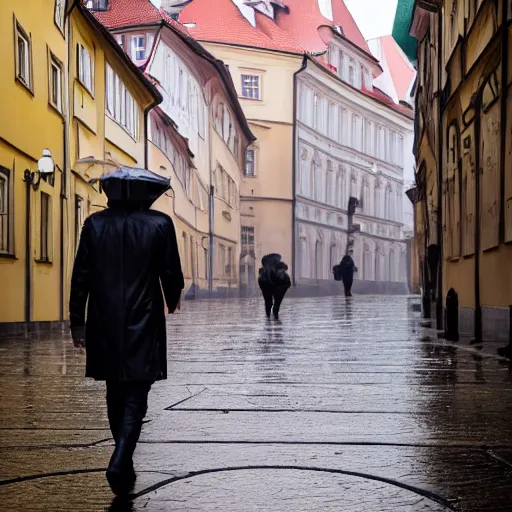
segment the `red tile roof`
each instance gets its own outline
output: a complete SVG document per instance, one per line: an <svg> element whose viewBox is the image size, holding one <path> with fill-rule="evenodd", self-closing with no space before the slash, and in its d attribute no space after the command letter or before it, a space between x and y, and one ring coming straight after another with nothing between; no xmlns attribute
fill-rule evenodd
<svg viewBox="0 0 512 512"><path fill-rule="evenodd" d="M107 10L103 11L100 10L92 11L95 17L105 26L110 30L120 29L119 28L145 25L158 24L165 21L179 31L186 35L189 35L185 27L173 20L163 9L159 9L148 0L109 0L109 6Z"/></svg>
<svg viewBox="0 0 512 512"><path fill-rule="evenodd" d="M259 12L255 12L256 26L254 28L231 0L194 0L181 11L179 18L180 23L196 23L195 27L189 29L189 33L196 39L200 41L221 42L236 45L261 48L301 54L305 51L296 41L269 18Z"/></svg>
<svg viewBox="0 0 512 512"><path fill-rule="evenodd" d="M369 53L369 49L366 42L352 16L348 10L343 0L332 0L333 17L332 21L322 15L318 4L318 0L287 0L286 3L290 13L278 12L276 21L279 26L285 30L304 47L307 51L312 53L322 51L326 49L326 42L322 40L318 32L318 28L322 26L328 26L334 28L335 24L341 26L345 38L364 51Z"/></svg>
<svg viewBox="0 0 512 512"><path fill-rule="evenodd" d="M399 100L407 101L407 94L416 74L414 69L406 56L391 35L380 37L383 57L388 68Z"/></svg>

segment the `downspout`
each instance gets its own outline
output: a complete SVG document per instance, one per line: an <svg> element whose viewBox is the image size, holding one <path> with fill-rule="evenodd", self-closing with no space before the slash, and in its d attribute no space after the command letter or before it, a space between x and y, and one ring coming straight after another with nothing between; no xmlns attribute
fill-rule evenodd
<svg viewBox="0 0 512 512"><path fill-rule="evenodd" d="M25 320L27 324L31 321L31 296L32 292L31 281L31 232L30 226L31 222L31 207L30 203L31 199L31 181L25 178L26 188L26 223L25 240L26 244L25 257Z"/></svg>
<svg viewBox="0 0 512 512"><path fill-rule="evenodd" d="M476 93L475 116L475 125L474 129L475 145L475 209L476 213L475 234L475 264L474 273L475 305L474 331L476 343L482 341L482 315L480 291L480 255L481 239L480 228L481 224L480 219L480 176L481 170L480 157L481 111L482 94L484 90L480 90Z"/></svg>
<svg viewBox="0 0 512 512"><path fill-rule="evenodd" d="M444 90L442 87L442 61L443 49L442 12L439 8L438 13L438 91L439 99L438 132L438 211L437 236L439 248L439 262L437 290L436 315L436 326L438 330L443 330L443 241L442 222L443 218L442 197L443 169L443 148L444 132L443 128L444 98Z"/></svg>
<svg viewBox="0 0 512 512"><path fill-rule="evenodd" d="M292 284L295 288L296 284L297 271L296 252L297 231L296 222L296 198L297 188L296 184L297 164L297 151L298 147L297 140L297 103L298 99L297 90L297 76L307 68L308 60L307 54L304 54L301 67L293 75L293 121L292 164Z"/></svg>
<svg viewBox="0 0 512 512"><path fill-rule="evenodd" d="M209 197L209 261L208 284L208 290L210 294L213 292L213 270L214 260L213 256L214 244L214 197L215 189L213 183L212 154L212 138L210 122L209 121L209 129L208 133L209 137L209 174L210 178ZM210 109L208 109L208 120L210 121Z"/></svg>
<svg viewBox="0 0 512 512"><path fill-rule="evenodd" d="M501 66L502 70L501 79L501 92L502 96L501 101L501 145L500 178L500 190L504 192L505 188L506 163L505 161L507 138L507 103L508 95L509 41L508 16L508 6L509 2L502 1L502 36L501 59ZM501 197L501 202L499 222L499 239L500 243L505 242L505 210L504 197Z"/></svg>
<svg viewBox="0 0 512 512"><path fill-rule="evenodd" d="M66 22L65 31L67 35L66 61L65 82L66 86L64 100L65 110L63 118L63 171L61 181L60 206L60 320L62 323L65 319L65 268L66 270L64 243L65 238L64 231L65 227L64 220L65 204L68 198L68 172L70 168L69 157L69 129L70 125L69 120L70 114L69 91L69 76L71 35L71 24L70 22L71 10L66 17Z"/></svg>

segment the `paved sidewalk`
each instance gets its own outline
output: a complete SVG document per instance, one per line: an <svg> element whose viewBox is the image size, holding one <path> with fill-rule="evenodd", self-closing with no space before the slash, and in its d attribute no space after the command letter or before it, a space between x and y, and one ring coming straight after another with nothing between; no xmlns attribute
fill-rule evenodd
<svg viewBox="0 0 512 512"><path fill-rule="evenodd" d="M332 511L366 512L442 510L489 511L512 511L512 384L509 364L488 350L426 337L429 333L419 328L419 317L410 311L408 297L355 297L348 302L343 298L285 299L281 322L266 322L260 301L254 299L186 303L182 312L169 318L169 380L155 384L150 396L150 409L135 459L138 480L131 506L114 502L103 474L113 449L104 404L104 385L84 379L84 357L75 351L67 335L0 341L0 502L4 511L195 511L245 512Z"/></svg>

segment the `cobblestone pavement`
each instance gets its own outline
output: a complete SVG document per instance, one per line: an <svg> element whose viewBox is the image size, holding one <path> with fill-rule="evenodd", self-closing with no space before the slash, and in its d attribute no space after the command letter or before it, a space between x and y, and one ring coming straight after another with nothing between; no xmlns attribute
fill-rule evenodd
<svg viewBox="0 0 512 512"><path fill-rule="evenodd" d="M293 299L284 302L281 322L267 322L257 299L187 303L179 314L169 317L169 380L156 384L150 395L150 409L135 459L138 481L131 504L115 502L103 476L113 445L107 423L103 384L84 379L84 356L74 350L67 335L0 341L0 510L10 511L224 511L334 511L365 512L443 510L512 511L512 379L508 363L492 355L492 350L431 340L419 329L419 317L411 311L408 297L358 297L346 302L345 298Z"/></svg>

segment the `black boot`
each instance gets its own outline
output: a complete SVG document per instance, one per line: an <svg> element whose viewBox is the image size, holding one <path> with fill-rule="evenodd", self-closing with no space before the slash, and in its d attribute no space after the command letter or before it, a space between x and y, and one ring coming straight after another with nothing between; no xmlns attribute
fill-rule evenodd
<svg viewBox="0 0 512 512"><path fill-rule="evenodd" d="M126 439L122 438L117 444L111 459L106 473L106 477L114 494L119 495L127 495L132 491L135 484L136 478L135 472L133 466L132 455L133 451L130 449L129 444Z"/></svg>
<svg viewBox="0 0 512 512"><path fill-rule="evenodd" d="M512 360L512 344L510 344L504 347L498 348L497 353L502 357L504 357Z"/></svg>

